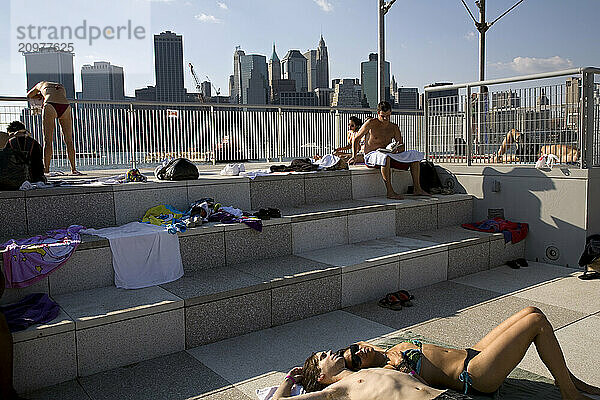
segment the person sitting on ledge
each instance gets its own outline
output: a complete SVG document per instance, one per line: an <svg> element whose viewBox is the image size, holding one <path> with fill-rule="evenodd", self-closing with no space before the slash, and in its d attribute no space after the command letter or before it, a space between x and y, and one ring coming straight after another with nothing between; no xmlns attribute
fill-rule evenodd
<svg viewBox="0 0 600 400"><path fill-rule="evenodd" d="M546 134L543 132L521 132L516 129L511 129L506 135L496 154L492 160L497 163L508 162L528 162L533 163L537 161L538 157L544 154L553 154L557 156L562 163L578 162L580 154L578 149L571 145L559 144L542 145L542 137ZM514 155L506 154L509 146L514 143L517 147Z"/></svg>
<svg viewBox="0 0 600 400"><path fill-rule="evenodd" d="M564 399L587 399L579 391L595 395L600 394L600 388L589 385L576 378L567 368L562 352L551 325L542 311L534 307L528 307L510 317L495 328L471 348L465 350L447 348L415 341L403 342L385 351L379 347L365 342L360 342L335 353L344 357L344 367L351 371L382 367L408 373L420 378L422 382L433 387L455 390L467 394L493 393L498 389L508 375L521 361L530 345L534 343L541 359L551 372ZM316 353L307 359L302 370L304 388L308 391L318 390L329 383L320 365L321 353Z"/></svg>
<svg viewBox="0 0 600 400"><path fill-rule="evenodd" d="M352 150L352 145L355 137L358 133L362 125L362 120L355 116L351 116L348 126L348 130L347 135L348 144L344 146L334 149L333 155L348 160L352 155L348 152ZM365 139L363 138L360 142L360 149L356 156L354 160L357 163L364 163L364 145Z"/></svg>
<svg viewBox="0 0 600 400"><path fill-rule="evenodd" d="M46 178L44 174L44 166L42 148L40 144L34 139L26 129L24 124L19 121L14 121L9 124L7 129L8 135L8 139L5 147L9 147L15 150L19 150L25 153L29 156L29 166L31 182L46 182Z"/></svg>
<svg viewBox="0 0 600 400"><path fill-rule="evenodd" d="M370 165L368 158L370 154L386 147L391 144L394 139L399 146L392 153L397 154L405 152L402 135L398 126L390 121L391 113L392 115L391 105L385 101L381 101L377 107L377 118L371 119L364 123L357 134L356 134L352 143L352 157L347 163L352 164L356 162L361 139L366 136L366 142L364 146L365 162L367 166L373 168L378 167ZM392 185L391 174L391 168L402 170L408 170L410 167L414 188L414 195L430 195L420 187L420 161L400 162L393 159L389 156L385 156L385 165L380 165L381 174L385 184L388 198L393 199L402 199L403 196L395 192Z"/></svg>

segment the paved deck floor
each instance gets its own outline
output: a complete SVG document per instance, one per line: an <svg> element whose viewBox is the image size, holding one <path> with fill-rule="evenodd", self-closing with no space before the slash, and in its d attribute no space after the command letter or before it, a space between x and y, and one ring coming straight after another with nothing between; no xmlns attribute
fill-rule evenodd
<svg viewBox="0 0 600 400"><path fill-rule="evenodd" d="M596 366L600 357L600 342L597 334L600 330L600 281L582 281L576 278L581 272L571 269L531 262L528 268L513 270L505 266L415 290L414 307L393 311L378 307L375 301L192 349L83 378L24 395L31 399L96 400L105 399L165 399L182 400L195 399L218 400L225 399L256 400L255 389L278 384L290 368L300 364L311 351L322 349L336 349L360 339L376 340L406 330L449 345L465 347L473 344L504 319L526 306L534 305L546 313L564 350L567 363L575 375L596 386L600 386L600 369ZM532 345L519 367L543 376L550 376Z"/></svg>

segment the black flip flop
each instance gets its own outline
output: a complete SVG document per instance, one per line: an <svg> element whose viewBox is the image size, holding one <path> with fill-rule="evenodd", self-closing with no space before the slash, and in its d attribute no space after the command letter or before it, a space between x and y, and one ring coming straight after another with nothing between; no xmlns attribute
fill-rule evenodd
<svg viewBox="0 0 600 400"><path fill-rule="evenodd" d="M273 218L281 218L281 212L279 209L275 208L267 208L267 212L270 217Z"/></svg>
<svg viewBox="0 0 600 400"><path fill-rule="evenodd" d="M516 260L510 260L512 261L507 261L506 264L507 265L511 268L514 269L519 269L520 267Z"/></svg>
<svg viewBox="0 0 600 400"><path fill-rule="evenodd" d="M258 211L252 215L262 220L268 220L271 218L267 209L261 209Z"/></svg>
<svg viewBox="0 0 600 400"><path fill-rule="evenodd" d="M589 280L600 279L600 273L595 271L587 271L583 274L577 277L580 279L583 280Z"/></svg>
<svg viewBox="0 0 600 400"><path fill-rule="evenodd" d="M519 258L514 261L521 267L527 267L529 266L527 260L524 258Z"/></svg>
<svg viewBox="0 0 600 400"><path fill-rule="evenodd" d="M403 307L410 307L414 304L410 301L415 297L408 292L409 291L404 290L400 290L397 292L391 294L398 298L401 303Z"/></svg>

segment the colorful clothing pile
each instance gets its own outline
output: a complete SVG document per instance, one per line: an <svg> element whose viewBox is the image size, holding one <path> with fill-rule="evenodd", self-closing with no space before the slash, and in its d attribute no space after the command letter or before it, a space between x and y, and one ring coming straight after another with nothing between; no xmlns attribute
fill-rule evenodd
<svg viewBox="0 0 600 400"><path fill-rule="evenodd" d="M59 305L50 299L46 293L35 293L27 296L17 303L5 306L0 306L0 313L4 314L10 331L14 332L26 330L30 325L47 323L55 319L58 315L60 311Z"/></svg>
<svg viewBox="0 0 600 400"><path fill-rule="evenodd" d="M81 241L79 231L85 228L78 225L73 225L66 229L59 229L47 232L47 234L25 239L11 240L3 245L6 250L3 255L4 263L4 271L6 279L6 288L22 288L32 285L60 267L70 258Z"/></svg>
<svg viewBox="0 0 600 400"><path fill-rule="evenodd" d="M262 220L256 217L252 216L243 216L239 217L231 214L225 211L224 212L222 207L218 212L214 213L210 216L208 220L212 222L219 222L227 224L238 223L243 223L255 230L262 233Z"/></svg>
<svg viewBox="0 0 600 400"><path fill-rule="evenodd" d="M514 244L524 240L528 233L528 223L519 223L513 222L499 218L494 218L470 224L462 224L462 227L466 229L484 232L488 232L493 233L502 232L506 243L511 242Z"/></svg>
<svg viewBox="0 0 600 400"><path fill-rule="evenodd" d="M174 234L178 232L185 232L186 226L183 220L186 214L176 209L169 205L158 205L147 210L141 222L164 227L170 233Z"/></svg>

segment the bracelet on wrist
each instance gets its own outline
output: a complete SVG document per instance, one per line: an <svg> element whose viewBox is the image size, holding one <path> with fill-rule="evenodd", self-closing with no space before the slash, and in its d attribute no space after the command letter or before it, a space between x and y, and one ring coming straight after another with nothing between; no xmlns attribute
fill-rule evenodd
<svg viewBox="0 0 600 400"><path fill-rule="evenodd" d="M295 380L291 375L287 375L285 378L285 379L289 379L292 383L293 381L293 384L297 384Z"/></svg>

